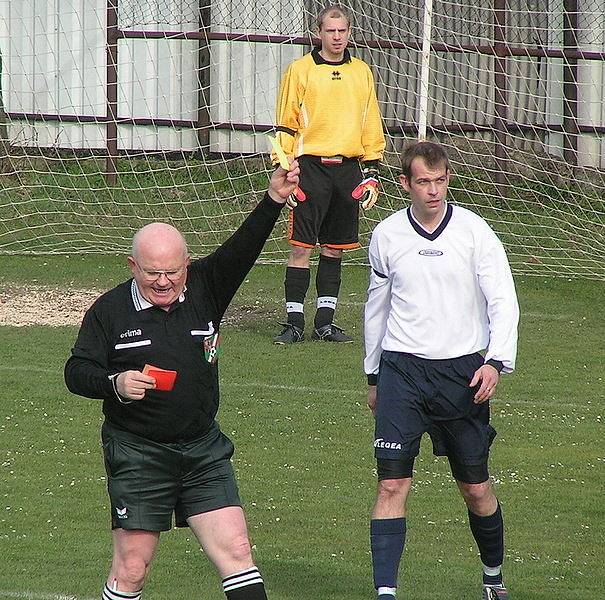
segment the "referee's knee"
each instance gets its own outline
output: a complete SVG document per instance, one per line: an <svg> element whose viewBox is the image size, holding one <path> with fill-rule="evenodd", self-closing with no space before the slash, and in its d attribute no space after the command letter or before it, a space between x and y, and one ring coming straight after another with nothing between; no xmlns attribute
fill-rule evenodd
<svg viewBox="0 0 605 600"><path fill-rule="evenodd" d="M114 573L121 591L126 584L129 590L137 590L142 589L147 572L149 566L143 558L136 556L131 557L127 557L117 564Z"/></svg>
<svg viewBox="0 0 605 600"><path fill-rule="evenodd" d="M235 563L247 566L250 561L251 563L251 546L247 535L236 535L230 542L227 551L231 558Z"/></svg>

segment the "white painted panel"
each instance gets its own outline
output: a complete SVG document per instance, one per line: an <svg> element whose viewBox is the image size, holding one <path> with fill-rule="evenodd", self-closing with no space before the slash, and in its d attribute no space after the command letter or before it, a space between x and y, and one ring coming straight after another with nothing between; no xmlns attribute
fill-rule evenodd
<svg viewBox="0 0 605 600"><path fill-rule="evenodd" d="M4 63L3 84L5 109L9 112L38 112L105 116L106 0L0 0L0 43ZM197 79L198 41L123 40L119 41L119 117L170 118L195 121L197 117ZM216 41L211 43L211 120L273 126L276 96L282 73L290 62L310 49L305 46ZM457 54L434 58L431 108L433 121L485 121L493 116L492 58ZM542 118L549 123L562 123L563 112L561 60L547 59L547 84L536 83L543 71L537 72L536 60L512 59L509 83L511 92L510 119L529 122ZM236 0L219 0L211 4L214 31L306 35L302 0L297 6L277 0L243 4ZM355 50L360 57L367 58L377 76L378 91L389 125L412 121L417 92L414 85L415 53L409 51ZM136 29L192 30L196 25L198 0L120 0L124 23ZM92 124L14 122L9 128L14 143L79 148L104 146L104 126ZM176 151L197 149L196 133L187 129L119 126L120 148ZM580 106L582 122L602 127L605 122L605 64L593 61L580 62ZM267 152L266 138L260 133L225 131L211 132L211 151L224 153ZM602 50L605 45L605 11L595 9L595 0L580 0L580 43L589 49ZM484 39L486 23L472 23L473 31L465 31L459 14L449 14L435 31L436 42L463 35ZM562 45L562 0L550 0L548 48ZM596 166L604 164L603 141L584 134L580 149L582 162ZM509 7L513 21L511 25L520 41L527 34L528 17L520 12L525 0L510 0ZM548 151L561 153L561 134L548 135ZM402 23L415 22L407 16L393 21L400 34L405 31ZM474 0L463 9L471 15L481 3Z"/></svg>

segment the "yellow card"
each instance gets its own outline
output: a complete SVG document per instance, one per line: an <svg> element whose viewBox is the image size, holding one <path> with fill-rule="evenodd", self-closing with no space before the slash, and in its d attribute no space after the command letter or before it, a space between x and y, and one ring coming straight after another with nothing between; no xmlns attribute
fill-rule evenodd
<svg viewBox="0 0 605 600"><path fill-rule="evenodd" d="M277 140L275 136L268 135L268 137L279 161L280 166L285 170L289 170L290 166L288 159L283 149Z"/></svg>

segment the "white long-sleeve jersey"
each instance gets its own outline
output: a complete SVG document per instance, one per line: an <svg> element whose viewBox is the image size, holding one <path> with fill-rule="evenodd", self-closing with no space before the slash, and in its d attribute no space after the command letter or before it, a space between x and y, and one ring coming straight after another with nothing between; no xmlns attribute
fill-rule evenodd
<svg viewBox="0 0 605 600"><path fill-rule="evenodd" d="M467 209L449 204L439 227L431 233L426 232L414 218L410 208L398 211L377 225L372 234L369 252L371 272L365 311L365 349L364 372L369 375L378 373L381 351L385 350L409 353L426 359L448 359L485 350L485 361L492 360L502 362L502 372L512 372L515 365L519 311L513 279L504 249L499 239L483 219Z"/></svg>

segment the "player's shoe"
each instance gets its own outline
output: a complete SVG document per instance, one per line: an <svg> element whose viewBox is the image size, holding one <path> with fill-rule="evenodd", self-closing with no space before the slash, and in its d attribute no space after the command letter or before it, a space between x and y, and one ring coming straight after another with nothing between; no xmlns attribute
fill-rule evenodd
<svg viewBox="0 0 605 600"><path fill-rule="evenodd" d="M509 595L507 589L502 585L483 585L482 600L509 600Z"/></svg>
<svg viewBox="0 0 605 600"><path fill-rule="evenodd" d="M274 344L278 345L282 345L291 344L302 341L304 338L304 334L302 329L292 324L288 323L280 323L284 328L281 333L274 337L273 340Z"/></svg>
<svg viewBox="0 0 605 600"><path fill-rule="evenodd" d="M312 340L345 343L349 343L353 342L353 338L344 333L343 329L333 324L329 324L313 330Z"/></svg>

